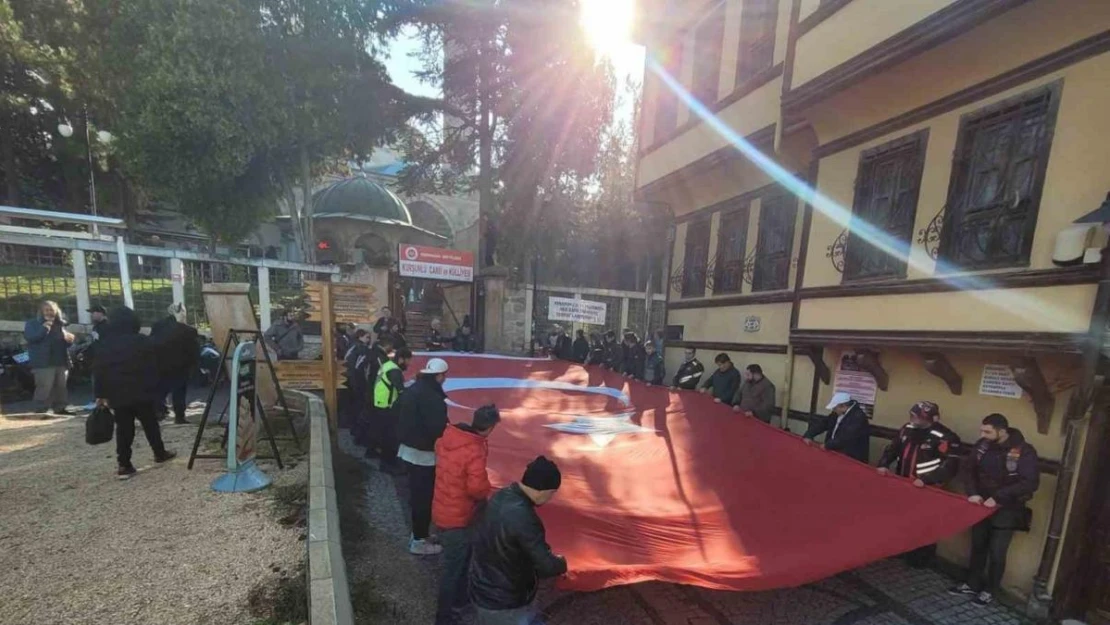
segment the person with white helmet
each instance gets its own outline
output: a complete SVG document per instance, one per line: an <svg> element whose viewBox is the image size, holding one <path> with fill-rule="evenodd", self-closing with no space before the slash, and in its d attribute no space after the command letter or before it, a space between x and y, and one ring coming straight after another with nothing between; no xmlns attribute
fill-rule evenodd
<svg viewBox="0 0 1110 625"><path fill-rule="evenodd" d="M412 521L412 535L410 539L409 552L415 555L436 555L442 551L442 546L427 541L430 531L435 482L436 457L435 452L436 441L443 435L448 423L446 396L443 386L448 370L448 363L440 358L432 358L425 365L414 384L397 400L399 449L398 458L405 463L409 475L410 505Z"/></svg>

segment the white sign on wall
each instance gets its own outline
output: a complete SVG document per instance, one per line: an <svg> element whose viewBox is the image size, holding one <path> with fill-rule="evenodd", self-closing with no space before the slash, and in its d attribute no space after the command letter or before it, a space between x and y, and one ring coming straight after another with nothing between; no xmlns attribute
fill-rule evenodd
<svg viewBox="0 0 1110 625"><path fill-rule="evenodd" d="M551 296L548 302L548 319L555 321L577 322L598 325L606 325L607 304L603 302Z"/></svg>
<svg viewBox="0 0 1110 625"><path fill-rule="evenodd" d="M985 364L978 392L982 395L1015 399L1022 399L1023 391L1016 382L1010 367L1006 365L996 364Z"/></svg>
<svg viewBox="0 0 1110 625"><path fill-rule="evenodd" d="M856 354L852 352L846 352L840 358L833 386L833 393L845 392L854 400L860 403L873 406L876 402L877 388L877 383L874 377L869 373L860 369L856 362Z"/></svg>

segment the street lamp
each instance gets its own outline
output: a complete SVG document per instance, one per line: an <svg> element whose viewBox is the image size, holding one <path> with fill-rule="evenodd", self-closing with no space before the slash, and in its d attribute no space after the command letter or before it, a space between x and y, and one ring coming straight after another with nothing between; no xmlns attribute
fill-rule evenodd
<svg viewBox="0 0 1110 625"><path fill-rule="evenodd" d="M89 172L89 190L92 214L94 216L98 216L98 212L95 181L95 172L91 146L88 111L86 106L84 111L85 121L85 134ZM71 138L75 132L73 126L67 122L62 122L57 128L60 135L64 138ZM115 139L109 131L102 130L97 132L97 139L101 144L108 145ZM94 234L99 234L98 224L93 223L92 228Z"/></svg>

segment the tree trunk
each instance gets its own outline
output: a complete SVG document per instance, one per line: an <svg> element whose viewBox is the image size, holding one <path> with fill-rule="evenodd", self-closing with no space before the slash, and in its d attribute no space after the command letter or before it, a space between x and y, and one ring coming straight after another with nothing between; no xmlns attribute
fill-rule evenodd
<svg viewBox="0 0 1110 625"><path fill-rule="evenodd" d="M301 218L301 210L296 206L295 188L292 181L282 181L282 188L285 200L289 207L290 224L296 248L302 254L298 260L304 261L308 259L305 254L306 246L306 242L303 230L303 224Z"/></svg>
<svg viewBox="0 0 1110 625"><path fill-rule="evenodd" d="M20 192L20 174L17 160L15 155L14 136L12 132L4 141L0 142L3 145L0 163L6 183L6 202L8 205L18 207L21 201Z"/></svg>
<svg viewBox="0 0 1110 625"><path fill-rule="evenodd" d="M304 216L305 244L304 248L306 261L310 263L315 263L315 243L312 188L311 166L308 149L306 144L303 140L300 150L302 185L304 197L303 218Z"/></svg>
<svg viewBox="0 0 1110 625"><path fill-rule="evenodd" d="M487 240L487 221L493 207L492 156L493 138L491 124L491 91L490 87L491 57L490 47L487 42L482 48L479 64L479 176L478 184L479 200L479 270L492 259L492 250L486 250Z"/></svg>

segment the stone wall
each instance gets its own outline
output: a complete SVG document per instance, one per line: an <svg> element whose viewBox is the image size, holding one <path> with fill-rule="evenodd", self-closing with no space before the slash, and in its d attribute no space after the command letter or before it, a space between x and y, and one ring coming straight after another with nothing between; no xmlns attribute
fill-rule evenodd
<svg viewBox="0 0 1110 625"><path fill-rule="evenodd" d="M529 322L526 303L527 299L526 291L523 286L509 284L505 291L502 314L502 328L504 339L510 353L522 354L527 351L526 328Z"/></svg>

